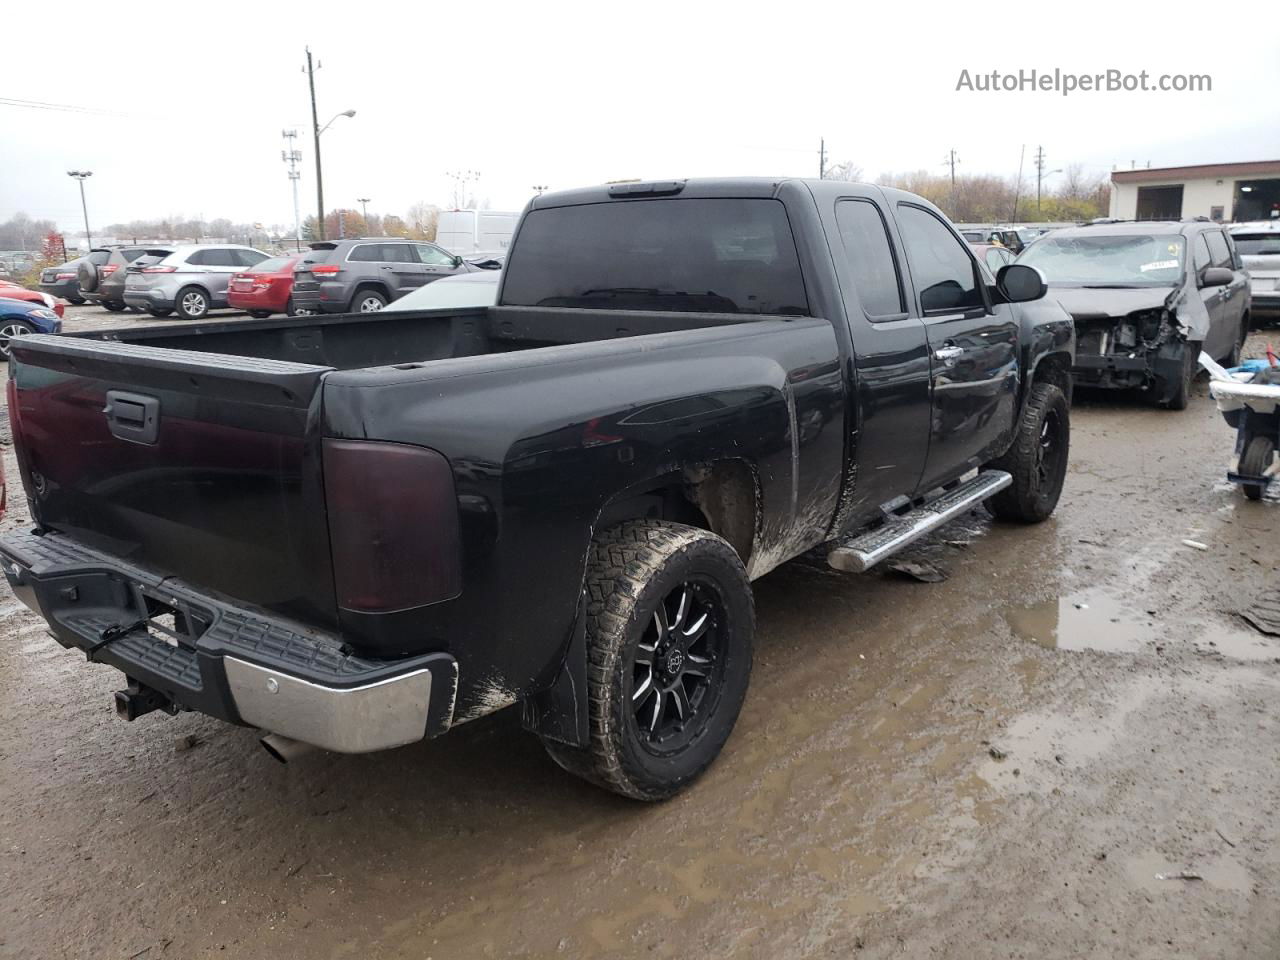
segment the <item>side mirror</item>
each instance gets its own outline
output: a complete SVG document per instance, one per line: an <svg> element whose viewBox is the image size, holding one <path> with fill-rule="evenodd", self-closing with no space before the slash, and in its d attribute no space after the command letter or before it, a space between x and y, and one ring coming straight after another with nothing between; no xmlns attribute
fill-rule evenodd
<svg viewBox="0 0 1280 960"><path fill-rule="evenodd" d="M463 265L463 258L459 255L455 255L453 258L455 268Z"/></svg>
<svg viewBox="0 0 1280 960"><path fill-rule="evenodd" d="M1229 268L1215 267L1208 267L1202 271L1199 282L1200 288L1216 287L1228 285L1235 279L1233 273Z"/></svg>
<svg viewBox="0 0 1280 960"><path fill-rule="evenodd" d="M1029 302L1042 298L1047 293L1047 284L1043 275L1039 269L1025 264L1012 263L1002 267L998 272L996 278L997 289L1006 302L1012 303Z"/></svg>

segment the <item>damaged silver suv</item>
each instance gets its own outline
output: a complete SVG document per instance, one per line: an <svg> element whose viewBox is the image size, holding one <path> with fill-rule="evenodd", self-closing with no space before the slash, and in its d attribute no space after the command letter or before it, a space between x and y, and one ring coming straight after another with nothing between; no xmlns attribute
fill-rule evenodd
<svg viewBox="0 0 1280 960"><path fill-rule="evenodd" d="M1186 408L1201 349L1228 366L1237 363L1249 327L1250 295L1248 276L1232 243L1218 223L1200 221L1116 221L1058 230L1026 249L1016 262L1040 268L1048 283L1049 291L1075 319L1077 350L1073 374L1077 386L1138 389L1145 390L1162 405L1177 410Z"/></svg>

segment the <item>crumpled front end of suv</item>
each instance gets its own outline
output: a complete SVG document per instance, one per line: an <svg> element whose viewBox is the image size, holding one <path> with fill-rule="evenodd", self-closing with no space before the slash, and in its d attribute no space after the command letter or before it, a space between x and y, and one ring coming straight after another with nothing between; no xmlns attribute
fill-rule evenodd
<svg viewBox="0 0 1280 960"><path fill-rule="evenodd" d="M1054 291L1075 320L1077 349L1073 374L1076 384L1084 387L1157 390L1163 400L1181 381L1186 343L1204 340L1210 320L1199 297L1188 297L1184 288L1164 289L1150 290L1087 290L1065 289Z"/></svg>

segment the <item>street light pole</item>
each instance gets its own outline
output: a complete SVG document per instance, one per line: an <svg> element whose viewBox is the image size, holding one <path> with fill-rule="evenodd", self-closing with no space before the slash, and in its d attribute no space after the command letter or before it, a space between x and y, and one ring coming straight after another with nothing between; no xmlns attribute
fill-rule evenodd
<svg viewBox="0 0 1280 960"><path fill-rule="evenodd" d="M362 214L365 224L366 231L369 231L369 223L367 211L367 204L371 198L364 197L366 198L357 198L357 200L362 206Z"/></svg>
<svg viewBox="0 0 1280 960"><path fill-rule="evenodd" d="M85 196L84 180L93 175L91 171L82 171L75 170L68 171L68 175L74 178L79 182L79 186L82 203L82 209L84 217L86 233L86 242L88 247L92 249L92 242Z"/></svg>
<svg viewBox="0 0 1280 960"><path fill-rule="evenodd" d="M322 174L322 166L320 146L320 128L318 122L314 80L314 71L311 51L307 46L306 51L307 64L306 69L308 76L313 124L317 189L317 199L318 217L317 232L319 240L325 240L324 208Z"/></svg>

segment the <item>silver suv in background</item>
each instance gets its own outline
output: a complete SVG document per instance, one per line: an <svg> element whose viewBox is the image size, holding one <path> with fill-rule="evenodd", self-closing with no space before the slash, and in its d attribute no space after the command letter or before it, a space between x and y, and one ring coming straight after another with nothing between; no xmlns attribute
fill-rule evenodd
<svg viewBox="0 0 1280 960"><path fill-rule="evenodd" d="M172 253L157 260L146 258L127 267L123 299L127 305L145 309L154 316L163 317L175 313L182 319L196 320L205 316L209 310L228 306L228 288L231 277L238 272L268 259L269 255L252 247L224 244L186 244L175 247Z"/></svg>
<svg viewBox="0 0 1280 960"><path fill-rule="evenodd" d="M1280 218L1267 221L1247 222L1229 228L1232 240L1250 277L1251 298L1254 315L1267 314L1272 321L1280 314Z"/></svg>
<svg viewBox="0 0 1280 960"><path fill-rule="evenodd" d="M292 294L295 309L329 313L372 312L433 281L481 269L433 244L396 238L359 238L346 240L315 242L296 267Z"/></svg>

